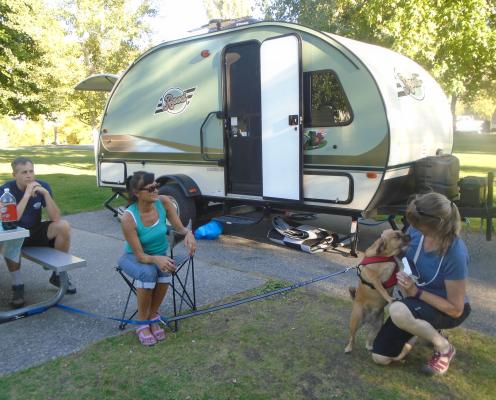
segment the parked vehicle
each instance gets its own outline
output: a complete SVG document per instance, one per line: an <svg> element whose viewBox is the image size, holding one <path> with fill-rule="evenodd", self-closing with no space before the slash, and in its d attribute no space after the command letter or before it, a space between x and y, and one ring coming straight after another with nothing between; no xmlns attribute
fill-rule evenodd
<svg viewBox="0 0 496 400"><path fill-rule="evenodd" d="M455 132L471 132L480 133L484 132L485 121L476 119L470 115L461 115L456 117Z"/></svg>
<svg viewBox="0 0 496 400"><path fill-rule="evenodd" d="M227 202L231 204L252 204L353 216L368 215L378 207L406 200L412 192L412 165L419 159L441 153L451 154L453 141L452 118L446 97L437 82L414 61L387 49L290 23L260 22L164 43L150 49L137 59L113 85L104 113L97 143L97 163L98 185L124 191L126 178L138 170L153 171L162 183L160 192L171 196L178 206L181 218L185 223L210 202ZM78 88L92 87L90 76Z"/></svg>

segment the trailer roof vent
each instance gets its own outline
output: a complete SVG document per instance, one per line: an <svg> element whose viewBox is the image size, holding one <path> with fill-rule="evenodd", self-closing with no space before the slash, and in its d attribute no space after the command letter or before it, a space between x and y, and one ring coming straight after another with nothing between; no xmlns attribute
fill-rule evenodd
<svg viewBox="0 0 496 400"><path fill-rule="evenodd" d="M197 29L192 30L194 31L206 29L210 32L220 31L221 30L233 28L258 22L261 21L249 16L245 16L247 17L228 19L213 19L208 22L208 24L204 25Z"/></svg>

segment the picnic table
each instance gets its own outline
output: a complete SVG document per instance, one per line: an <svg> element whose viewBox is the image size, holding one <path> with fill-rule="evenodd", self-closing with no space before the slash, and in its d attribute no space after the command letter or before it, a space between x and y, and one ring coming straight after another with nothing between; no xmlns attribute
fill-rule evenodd
<svg viewBox="0 0 496 400"><path fill-rule="evenodd" d="M16 309L5 311L0 311L0 323L10 320L37 313L43 311L59 302L65 294L68 287L68 280L67 271L73 269L86 266L86 261L82 259L49 247L31 247L21 248L25 237L29 237L29 230L19 227L12 230L3 230L0 224L0 251L4 257L16 262L20 262L22 256L42 266L43 268L54 271L60 276L60 287L52 298L33 304Z"/></svg>

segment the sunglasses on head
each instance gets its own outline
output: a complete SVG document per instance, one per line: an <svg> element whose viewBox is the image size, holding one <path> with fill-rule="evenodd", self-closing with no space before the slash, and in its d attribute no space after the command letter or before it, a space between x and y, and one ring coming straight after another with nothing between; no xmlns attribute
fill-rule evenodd
<svg viewBox="0 0 496 400"><path fill-rule="evenodd" d="M142 191L147 191L151 193L152 193L158 189L159 187L159 186L156 182L148 187L143 187L139 190Z"/></svg>
<svg viewBox="0 0 496 400"><path fill-rule="evenodd" d="M423 216L432 218L436 219L440 221L444 220L443 219L442 217L431 214L428 213L423 211L416 207L416 210L418 214Z"/></svg>

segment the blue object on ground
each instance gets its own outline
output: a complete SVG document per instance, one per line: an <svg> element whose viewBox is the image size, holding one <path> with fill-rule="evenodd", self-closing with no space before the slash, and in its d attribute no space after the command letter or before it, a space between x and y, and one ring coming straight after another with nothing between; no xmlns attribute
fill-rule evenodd
<svg viewBox="0 0 496 400"><path fill-rule="evenodd" d="M197 228L194 235L196 240L201 239L213 240L218 238L222 232L223 228L222 224L217 221L213 220L206 224L201 226Z"/></svg>

